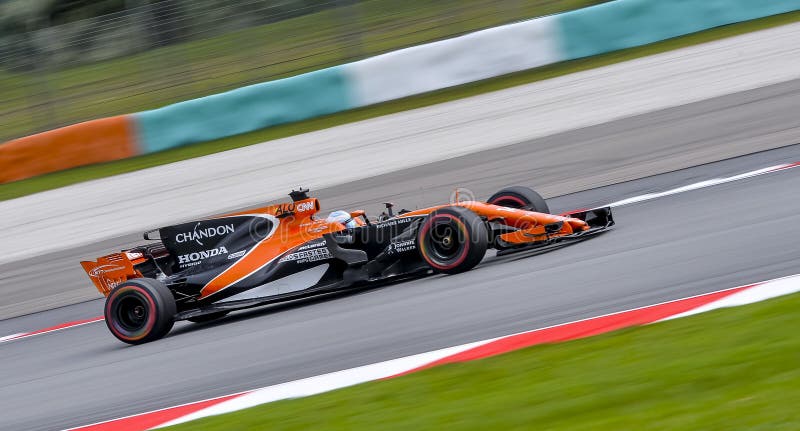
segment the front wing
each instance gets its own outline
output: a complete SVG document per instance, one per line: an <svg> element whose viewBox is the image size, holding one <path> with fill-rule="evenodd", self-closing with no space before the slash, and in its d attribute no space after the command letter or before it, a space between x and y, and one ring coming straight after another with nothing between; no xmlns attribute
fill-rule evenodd
<svg viewBox="0 0 800 431"><path fill-rule="evenodd" d="M611 207L603 207L594 209L562 214L562 216L566 216L584 221L589 225L589 229L568 235L548 237L544 240L529 244L525 244L498 249L497 254L499 256L525 251L534 250L549 250L573 243L585 240L610 229L615 224L612 212Z"/></svg>

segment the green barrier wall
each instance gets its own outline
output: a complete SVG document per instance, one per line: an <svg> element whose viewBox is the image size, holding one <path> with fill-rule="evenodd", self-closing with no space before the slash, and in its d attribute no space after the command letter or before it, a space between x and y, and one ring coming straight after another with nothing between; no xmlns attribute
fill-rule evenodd
<svg viewBox="0 0 800 431"><path fill-rule="evenodd" d="M792 11L800 9L800 0L617 0L611 2L565 13L558 15L560 26L563 53L566 59L579 58L646 44L719 26Z"/></svg>
<svg viewBox="0 0 800 431"><path fill-rule="evenodd" d="M134 114L141 153L150 153L189 144L208 141L286 123L324 115L352 108L350 85L340 67L335 67L288 78L249 86L223 93L179 103L153 110Z"/></svg>

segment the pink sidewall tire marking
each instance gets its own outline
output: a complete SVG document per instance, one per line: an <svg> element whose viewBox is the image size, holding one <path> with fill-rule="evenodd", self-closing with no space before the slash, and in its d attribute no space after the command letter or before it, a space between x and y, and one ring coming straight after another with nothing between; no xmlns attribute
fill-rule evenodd
<svg viewBox="0 0 800 431"><path fill-rule="evenodd" d="M119 338L134 341L140 340L147 336L154 328L156 321L156 306L154 298L144 289L138 286L129 285L111 294L106 302L105 309L105 321L110 331ZM135 333L140 335L130 336L121 328L112 315L113 311L112 306L119 296L131 291L137 292L146 302L149 308L147 321L144 327Z"/></svg>
<svg viewBox="0 0 800 431"><path fill-rule="evenodd" d="M471 237L463 222L456 217L450 214L438 214L426 221L426 222L419 234L420 239L420 248L422 251L423 256L428 264L433 267L440 270L448 270L456 267L462 263L466 258L469 252L469 248L471 247ZM441 265L435 262L429 257L429 253L425 244L425 238L429 229L437 219L448 219L456 223L465 239L465 244L455 262L448 265Z"/></svg>
<svg viewBox="0 0 800 431"><path fill-rule="evenodd" d="M509 195L505 195L503 196L497 197L493 202L489 202L489 203L497 205L496 202L500 202L508 200L512 201L518 204L520 208L525 206L527 204L522 200L514 196Z"/></svg>

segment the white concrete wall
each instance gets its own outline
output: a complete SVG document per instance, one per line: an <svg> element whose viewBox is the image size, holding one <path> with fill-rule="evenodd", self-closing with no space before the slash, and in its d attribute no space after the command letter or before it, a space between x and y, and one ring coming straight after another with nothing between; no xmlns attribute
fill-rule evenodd
<svg viewBox="0 0 800 431"><path fill-rule="evenodd" d="M363 106L481 80L514 72L525 70L560 61L555 15L480 31L459 37L400 50L344 65L345 72L350 75L354 93L354 101L357 106Z"/></svg>

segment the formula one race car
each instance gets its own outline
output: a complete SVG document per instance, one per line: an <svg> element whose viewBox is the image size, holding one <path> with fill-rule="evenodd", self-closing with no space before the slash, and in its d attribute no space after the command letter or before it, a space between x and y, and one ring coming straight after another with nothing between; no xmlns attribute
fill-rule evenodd
<svg viewBox="0 0 800 431"><path fill-rule="evenodd" d="M166 227L146 232L143 237L154 242L81 263L93 283L106 298L104 312L106 324L114 336L127 343L136 344L152 341L166 335L177 320L201 322L217 319L234 310L365 286L375 283L434 273L454 274L470 270L482 260L488 248L498 249L498 254L548 247L585 239L614 225L610 208L601 208L564 215L551 215L545 201L534 191L525 187L509 187L496 193L485 202L467 201L394 214L391 203L380 217L370 220L363 211L336 211L326 218L315 217L321 205L303 189L290 193L291 202Z"/></svg>

